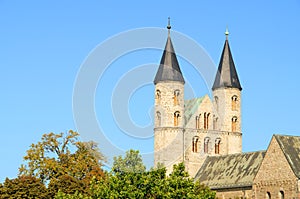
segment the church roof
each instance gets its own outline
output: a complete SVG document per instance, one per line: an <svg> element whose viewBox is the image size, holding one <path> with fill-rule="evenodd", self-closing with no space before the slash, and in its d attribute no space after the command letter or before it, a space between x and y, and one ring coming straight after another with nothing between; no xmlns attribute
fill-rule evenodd
<svg viewBox="0 0 300 199"><path fill-rule="evenodd" d="M168 26L168 36L167 40L160 63L159 67L154 80L154 84L157 84L158 82L167 81L178 81L180 82L185 83L182 73L180 69L178 61L175 52L171 39L170 34L170 30L171 26L169 24Z"/></svg>
<svg viewBox="0 0 300 199"><path fill-rule="evenodd" d="M300 180L300 136L296 136L278 135L274 135L274 136L281 148L294 173Z"/></svg>
<svg viewBox="0 0 300 199"><path fill-rule="evenodd" d="M184 103L184 116L185 124L187 124L190 119L197 110L202 101L203 101L204 97L199 97L201 98L196 98L188 100L185 100Z"/></svg>
<svg viewBox="0 0 300 199"><path fill-rule="evenodd" d="M217 89L218 88L236 88L240 90L242 90L242 88L240 84L238 76L233 59L230 49L229 43L228 40L228 31L226 31L226 40L223 49L218 68L214 83L212 89L213 90Z"/></svg>
<svg viewBox="0 0 300 199"><path fill-rule="evenodd" d="M256 152L242 153L226 155L218 156L208 156L199 170L195 177L195 180L199 180L200 182L205 184L212 189L233 188L251 186L253 182L255 176L258 171L265 154L265 151L258 151Z"/></svg>

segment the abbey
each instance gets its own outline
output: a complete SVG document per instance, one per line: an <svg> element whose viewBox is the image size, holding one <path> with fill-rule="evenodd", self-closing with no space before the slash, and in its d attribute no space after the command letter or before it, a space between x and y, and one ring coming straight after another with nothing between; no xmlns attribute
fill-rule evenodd
<svg viewBox="0 0 300 199"><path fill-rule="evenodd" d="M185 81L179 66L171 39L170 34L170 26L169 24L167 42L162 57L154 82L155 86L155 126L154 133L155 139L155 156L154 160L155 164L160 163L171 169L173 164L184 162L190 175L194 176L208 155L224 155L228 154L241 153L242 147L241 118L241 87L231 53L228 40L228 31L226 31L226 38L214 84L212 88L213 92L213 99L211 100L207 95L203 97L188 100L184 100L184 87Z"/></svg>
<svg viewBox="0 0 300 199"><path fill-rule="evenodd" d="M169 23L167 42L154 80L155 90L154 162L155 166L160 163L166 166L168 174L172 171L172 166L180 162L184 163L189 174L196 180L205 184L217 192L217 198L281 198L300 198L300 136L273 135L267 150L243 153L242 149L241 114L241 93L242 89L231 52L228 39L228 31L225 32L226 37L214 83L212 87L212 99L207 96L186 100L184 98L184 89L185 81L179 65L171 39L170 32L171 27Z"/></svg>

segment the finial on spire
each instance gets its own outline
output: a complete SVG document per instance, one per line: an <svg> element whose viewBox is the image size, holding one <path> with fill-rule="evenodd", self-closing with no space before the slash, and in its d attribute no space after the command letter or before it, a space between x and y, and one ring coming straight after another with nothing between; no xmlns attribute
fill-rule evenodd
<svg viewBox="0 0 300 199"><path fill-rule="evenodd" d="M170 35L170 31L171 27L170 22L170 17L168 17L168 24L167 27L169 36Z"/></svg>
<svg viewBox="0 0 300 199"><path fill-rule="evenodd" d="M171 29L170 21L170 17L168 17L168 24L167 29Z"/></svg>
<svg viewBox="0 0 300 199"><path fill-rule="evenodd" d="M226 26L226 32L225 30L226 40L228 40L229 31L228 30L228 26Z"/></svg>

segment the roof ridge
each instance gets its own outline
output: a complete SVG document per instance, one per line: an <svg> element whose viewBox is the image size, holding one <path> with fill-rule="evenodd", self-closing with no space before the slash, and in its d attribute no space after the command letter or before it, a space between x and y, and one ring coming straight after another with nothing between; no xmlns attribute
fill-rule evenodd
<svg viewBox="0 0 300 199"><path fill-rule="evenodd" d="M193 98L189 99L185 99L184 101L189 101L198 99L202 99L207 95L203 95L205 96Z"/></svg>
<svg viewBox="0 0 300 199"><path fill-rule="evenodd" d="M280 134L273 134L273 136L279 136L292 137L300 137L299 135L294 135Z"/></svg>
<svg viewBox="0 0 300 199"><path fill-rule="evenodd" d="M255 153L259 153L266 152L266 150L260 150L258 151L245 152L230 154L216 155L206 156L209 157L225 157L232 156L245 155Z"/></svg>

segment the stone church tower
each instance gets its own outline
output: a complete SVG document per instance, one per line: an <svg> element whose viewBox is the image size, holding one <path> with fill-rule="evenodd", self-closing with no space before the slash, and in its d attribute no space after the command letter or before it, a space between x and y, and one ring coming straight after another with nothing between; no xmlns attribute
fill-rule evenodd
<svg viewBox="0 0 300 199"><path fill-rule="evenodd" d="M183 134L184 120L183 116L184 110L184 86L185 82L180 69L179 65L173 46L170 35L171 24L167 25L168 31L168 37L158 70L154 81L155 87L155 125L154 142L155 153L154 164L161 163L166 166L175 164L183 161Z"/></svg>
<svg viewBox="0 0 300 199"><path fill-rule="evenodd" d="M212 89L213 93L213 99L215 115L216 124L215 130L223 132L241 133L241 93L242 87L241 87L237 73L233 59L229 45L228 38L229 33L227 29L225 33L226 38L215 79ZM241 136L236 135L228 139L228 149L227 154L236 153L242 153L242 141Z"/></svg>
<svg viewBox="0 0 300 199"><path fill-rule="evenodd" d="M228 41L228 31L226 31L226 38L215 80L212 88L213 94L213 101L207 96L188 100L184 100L184 86L185 82L177 59L170 35L171 24L168 25L168 36L166 44L157 73L154 80L155 88L155 117L154 140L154 165L161 163L166 167L168 172L172 171L172 166L180 162L184 162L187 170L191 176L195 175L202 165L207 156L214 156L241 153L242 147L241 120L241 90L242 90L233 60Z"/></svg>

